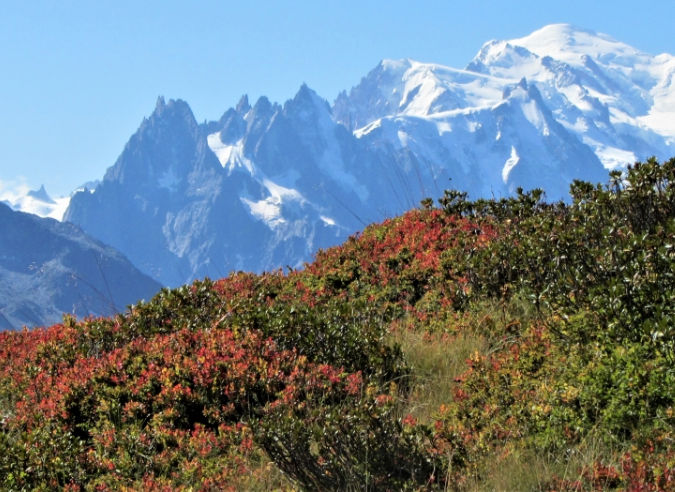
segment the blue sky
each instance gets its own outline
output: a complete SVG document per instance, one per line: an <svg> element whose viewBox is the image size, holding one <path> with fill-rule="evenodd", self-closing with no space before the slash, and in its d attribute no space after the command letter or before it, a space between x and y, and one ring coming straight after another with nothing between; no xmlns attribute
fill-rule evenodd
<svg viewBox="0 0 675 492"><path fill-rule="evenodd" d="M409 58L463 68L487 40L519 38L548 24L563 22L602 32L652 54L675 53L672 25L675 14L675 2L644 0L471 0L337 0L285 1L275 0L175 0L0 1L0 192L22 185L37 188L43 183L53 196L65 195L84 182L102 177L106 168L113 164L128 139L154 107L157 95L187 100L199 121L217 118L246 92L253 101L262 94L279 103L294 96L303 81L331 102L340 90L351 88L383 58Z"/></svg>

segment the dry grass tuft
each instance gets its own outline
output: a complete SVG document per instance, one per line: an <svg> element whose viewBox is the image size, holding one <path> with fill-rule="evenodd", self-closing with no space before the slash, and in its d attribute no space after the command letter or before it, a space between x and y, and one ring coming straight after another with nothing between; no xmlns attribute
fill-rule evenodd
<svg viewBox="0 0 675 492"><path fill-rule="evenodd" d="M249 462L250 473L240 476L235 484L232 484L234 490L241 492L291 492L300 490L295 487L278 468L274 463L269 461L263 453L260 457Z"/></svg>
<svg viewBox="0 0 675 492"><path fill-rule="evenodd" d="M452 398L452 391L456 378L466 371L467 367L466 361L474 352L485 352L487 344L484 338L471 332L454 335L425 333L408 330L403 330L397 334L397 340L413 370L411 376L411 390L402 403L401 414L406 415L410 414L422 423L429 423L442 404L448 403Z"/></svg>

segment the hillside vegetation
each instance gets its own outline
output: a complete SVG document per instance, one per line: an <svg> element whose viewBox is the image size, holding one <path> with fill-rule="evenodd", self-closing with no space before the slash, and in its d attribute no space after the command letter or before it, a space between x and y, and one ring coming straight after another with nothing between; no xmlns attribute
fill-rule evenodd
<svg viewBox="0 0 675 492"><path fill-rule="evenodd" d="M437 203L425 199L422 208L368 228L341 246L322 251L302 270L258 275L237 273L216 282L206 280L160 294L123 315L78 321L72 318L48 329L0 333L0 487L4 490L319 490L323 491L490 490L574 491L581 490L675 491L675 412L675 160L660 164L653 160L612 175L606 186L574 182L569 203L546 203L538 190L499 200L468 201L465 194L449 190Z"/></svg>

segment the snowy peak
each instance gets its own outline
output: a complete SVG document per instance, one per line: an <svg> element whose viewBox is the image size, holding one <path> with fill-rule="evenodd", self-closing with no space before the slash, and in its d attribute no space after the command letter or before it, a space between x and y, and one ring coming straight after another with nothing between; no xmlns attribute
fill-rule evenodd
<svg viewBox="0 0 675 492"><path fill-rule="evenodd" d="M358 131L382 118L399 114L422 117L445 112L483 107L496 104L501 98L504 88L517 80L499 80L489 75L463 70L459 70L436 64L417 62L409 59L399 61L385 60L353 89L348 96L343 91L335 102L333 109L336 121L353 130Z"/></svg>
<svg viewBox="0 0 675 492"><path fill-rule="evenodd" d="M608 105L613 105L634 117L647 114L654 103L654 88L669 86L668 80L675 65L675 61L671 55L652 56L606 35L564 24L558 24L545 27L523 38L506 41L493 41L486 43L467 69L500 77L512 77L524 76L542 83L554 81L558 86L571 85L589 86L598 94L592 94ZM629 96L629 104L621 108L618 95ZM639 99L645 100L646 104L638 104ZM561 72L566 72L566 77L561 77Z"/></svg>
<svg viewBox="0 0 675 492"><path fill-rule="evenodd" d="M472 108L480 108L492 105L500 99L505 86L514 81L500 81L488 76L450 68L439 65L422 63L413 63L403 79L406 85L405 90L405 96L399 107L399 112L412 115L423 116Z"/></svg>
<svg viewBox="0 0 675 492"><path fill-rule="evenodd" d="M415 118L454 119L458 113L467 117L488 108L495 108L519 81L525 79L540 92L542 101L558 123L596 154L607 169L619 168L654 155L661 159L667 159L675 153L675 58L670 55L651 56L606 35L564 24L555 24L541 29L526 37L504 41L491 41L485 44L471 63L463 70L409 60L383 62L348 93L340 93L333 107L335 119L360 137L383 125L382 119L406 116Z"/></svg>
<svg viewBox="0 0 675 492"><path fill-rule="evenodd" d="M403 79L405 74L412 67L412 60L405 59L397 61L393 60L384 60L365 77L361 81L357 86L351 89L349 95L344 91L338 95L333 107L334 119L351 131L361 128L378 119L396 113L402 99L405 86Z"/></svg>
<svg viewBox="0 0 675 492"><path fill-rule="evenodd" d="M567 24L553 24L536 31L530 35L522 38L509 41L510 45L519 46L525 48L541 57L548 56L558 60L564 61L572 65L582 65L581 59L585 56L599 60L604 63L634 68L636 64L649 62L653 57L615 39L607 35Z"/></svg>
<svg viewBox="0 0 675 492"><path fill-rule="evenodd" d="M55 200L49 196L43 184L39 190L28 190L27 187L21 186L16 191L6 191L0 194L0 202L4 203L14 210L32 214L41 217L47 217L61 221L65 211L69 205L70 197L62 197Z"/></svg>
<svg viewBox="0 0 675 492"><path fill-rule="evenodd" d="M47 204L55 205L56 203L47 193L43 184L39 190L34 190L27 192L27 196L31 197L37 200Z"/></svg>
<svg viewBox="0 0 675 492"><path fill-rule="evenodd" d="M137 190L161 188L171 193L185 192L189 185L188 176L195 171L197 165L204 161L200 156L200 142L202 132L188 104L181 100L170 100L166 103L163 97L159 97L154 111L149 118L144 119L138 130L130 139L114 166L108 169L102 184L114 182L120 184L127 184Z"/></svg>
<svg viewBox="0 0 675 492"><path fill-rule="evenodd" d="M630 70L641 70L653 65L662 63L656 59L673 58L668 55L656 57L640 51L607 35L597 33L567 24L553 24L545 27L525 37L506 41L491 41L485 44L471 63L466 68L470 70L502 76L506 73L500 70L529 66L546 57L576 68L588 68L589 61L608 70L618 71L628 76Z"/></svg>
<svg viewBox="0 0 675 492"><path fill-rule="evenodd" d="M514 45L510 42L491 41L485 44L476 57L467 67L466 70L479 73L493 75L503 77L515 77L504 72L506 70L513 68L514 66L519 67L540 64L540 57L522 46Z"/></svg>

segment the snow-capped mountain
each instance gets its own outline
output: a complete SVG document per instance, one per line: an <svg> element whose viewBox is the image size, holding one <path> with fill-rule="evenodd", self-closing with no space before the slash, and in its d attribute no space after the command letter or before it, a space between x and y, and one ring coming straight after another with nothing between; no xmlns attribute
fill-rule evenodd
<svg viewBox="0 0 675 492"><path fill-rule="evenodd" d="M349 95L342 93L336 102L335 117L349 128L357 131L384 118L420 118L438 123L440 133L446 120L456 120L457 114L469 115L502 104L504 91L524 80L539 91L543 104L566 130L592 149L607 169L619 168L650 156L671 157L675 149L675 88L672 84L675 71L675 57L668 54L656 56L649 55L604 35L565 24L548 26L524 38L508 41L492 41L485 44L473 61L463 70L405 60L398 62L385 61L368 75ZM536 126L541 118L528 109L529 121ZM546 127L542 126L538 131L543 133Z"/></svg>
<svg viewBox="0 0 675 492"><path fill-rule="evenodd" d="M70 201L70 197L64 197L53 199L49 196L43 185L37 190L30 190L24 193L8 193L0 198L0 202L5 204L14 210L20 211L33 214L42 217L52 218L61 221Z"/></svg>
<svg viewBox="0 0 675 492"><path fill-rule="evenodd" d="M139 268L165 284L175 286L203 276L220 277L232 270L263 270L287 265L298 267L317 249L338 243L363 224L356 225L354 215L364 213L362 202L369 192L343 166L362 161L356 139L345 129L331 119L329 105L304 86L295 98L282 107L262 98L251 108L245 98L218 121L198 126L186 102L159 99L154 113L144 122L96 189L79 192L73 196L65 218L127 255Z"/></svg>
<svg viewBox="0 0 675 492"><path fill-rule="evenodd" d="M503 82L487 76L411 62L392 64L384 62L368 77L379 77L381 71L406 69L401 76L402 87L391 90L402 96L395 113L369 122L359 104L361 86L369 82L364 81L347 96L343 93L336 102L336 118L344 124L355 121L366 125L353 132L369 148L385 155L383 159L406 161L403 171L409 181L419 186L419 192L412 195L416 198L425 193L437 197L448 184L447 178L453 179L453 187L469 191L471 196L506 196L514 192L517 187L545 189L550 199L565 198L570 183L578 177L592 181L604 181L607 173L593 151L561 125L546 104L536 86L524 80Z"/></svg>
<svg viewBox="0 0 675 492"><path fill-rule="evenodd" d="M564 198L573 179L606 182L608 171L654 155L662 159L671 157L675 138L675 89L670 86L675 63L670 55L650 56L601 34L564 25L552 25L519 40L488 42L464 70L408 60L382 62L355 87L339 95L332 107L306 85L282 106L262 97L251 107L246 96L217 121L198 124L186 102L158 100L154 113L144 121L98 186L74 193L64 218L126 254L137 267L168 285L177 285L201 276L221 276L233 269L257 271L286 266L299 267L319 248L337 244L369 222L397 214L417 205L425 197L439 197L448 186L466 190L472 197L509 195L517 188L544 188L549 199Z"/></svg>

